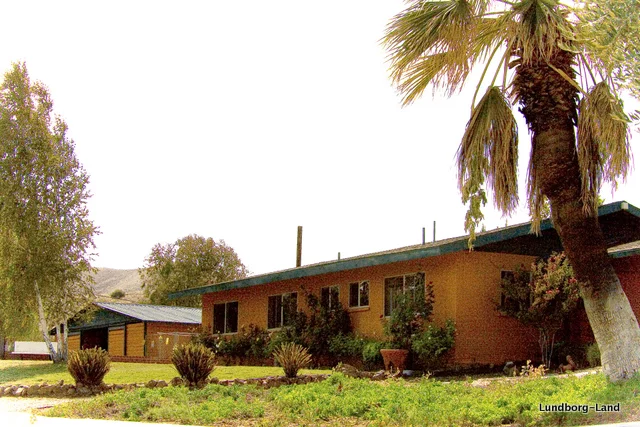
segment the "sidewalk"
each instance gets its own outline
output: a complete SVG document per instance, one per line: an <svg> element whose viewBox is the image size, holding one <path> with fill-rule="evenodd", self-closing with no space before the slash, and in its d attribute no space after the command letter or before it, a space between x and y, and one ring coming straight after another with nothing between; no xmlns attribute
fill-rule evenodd
<svg viewBox="0 0 640 427"><path fill-rule="evenodd" d="M130 427L154 426L155 427L188 427L190 426L171 424L146 423L123 421L83 419L56 418L37 416L24 412L6 412L0 414L3 425L15 427L29 427L33 426L40 427Z"/></svg>

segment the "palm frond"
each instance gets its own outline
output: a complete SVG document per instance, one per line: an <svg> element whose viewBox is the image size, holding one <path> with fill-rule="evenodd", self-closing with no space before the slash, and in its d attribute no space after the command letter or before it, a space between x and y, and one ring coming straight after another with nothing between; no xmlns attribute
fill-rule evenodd
<svg viewBox="0 0 640 427"><path fill-rule="evenodd" d="M512 9L505 15L506 31L516 42L514 48L524 64L534 59L541 59L549 61L560 45L566 48L570 46L570 42L573 38L572 31L567 20L567 9L557 0L523 0L513 4Z"/></svg>
<svg viewBox="0 0 640 427"><path fill-rule="evenodd" d="M510 104L499 87L494 86L489 88L474 110L471 118L467 126L457 155L459 187L465 204L482 184L486 175L489 187L493 190L494 205L505 214L510 214L516 207L518 202L517 181L517 156L518 140L517 125Z"/></svg>
<svg viewBox="0 0 640 427"><path fill-rule="evenodd" d="M457 0L437 1L411 0L409 7L394 17L388 25L382 42L389 53L388 57L392 80L405 95L403 103L408 104L420 94L416 90L424 90L429 83L447 88L449 95L461 88L470 70L470 61L474 56L470 51L476 28L477 18L486 6L486 1ZM421 65L426 60L430 60L430 65Z"/></svg>
<svg viewBox="0 0 640 427"><path fill-rule="evenodd" d="M605 82L600 82L586 93L579 106L578 146L578 159L582 174L582 187L581 191L584 209L588 212L593 212L597 206L597 196L603 180L610 183L615 187L619 177L625 180L629 169L631 154L629 139L629 127L630 119L624 112L621 100L615 96Z"/></svg>

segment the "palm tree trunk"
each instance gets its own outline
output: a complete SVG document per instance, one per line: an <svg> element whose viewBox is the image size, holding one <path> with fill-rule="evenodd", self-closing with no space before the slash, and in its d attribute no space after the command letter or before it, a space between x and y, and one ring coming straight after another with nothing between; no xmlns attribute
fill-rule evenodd
<svg viewBox="0 0 640 427"><path fill-rule="evenodd" d="M552 128L534 134L533 158L541 191L550 200L553 224L560 237L562 244L579 282L581 294L589 321L600 349L604 373L614 382L628 378L640 369L640 327L608 256L605 240L598 221L597 214L585 213L581 199L580 172L576 155L573 125L569 120L561 124L556 122Z"/></svg>

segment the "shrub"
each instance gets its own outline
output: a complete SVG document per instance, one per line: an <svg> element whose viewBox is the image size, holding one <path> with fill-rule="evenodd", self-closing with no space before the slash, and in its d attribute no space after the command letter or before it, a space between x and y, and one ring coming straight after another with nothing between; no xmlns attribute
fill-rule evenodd
<svg viewBox="0 0 640 427"><path fill-rule="evenodd" d="M371 370L382 365L383 361L380 351L384 346L384 343L380 341L367 341L363 346L362 353L362 357L365 370Z"/></svg>
<svg viewBox="0 0 640 427"><path fill-rule="evenodd" d="M115 289L110 295L110 297L116 299L120 299L125 297L125 293L124 291L120 289Z"/></svg>
<svg viewBox="0 0 640 427"><path fill-rule="evenodd" d="M366 342L363 338L358 337L353 334L343 334L341 333L329 338L329 346L328 350L330 354L339 357L361 357L362 355L363 348Z"/></svg>
<svg viewBox="0 0 640 427"><path fill-rule="evenodd" d="M454 346L456 329L454 321L450 319L446 321L445 326L441 328L437 327L432 324L427 325L425 329L414 337L412 344L412 349L421 361L428 366L433 365L441 355L445 353Z"/></svg>
<svg viewBox="0 0 640 427"><path fill-rule="evenodd" d="M307 349L300 345L293 343L285 343L273 353L275 361L283 368L286 377L291 378L295 378L299 370L307 366L311 361L311 356L308 352Z"/></svg>
<svg viewBox="0 0 640 427"><path fill-rule="evenodd" d="M390 340L390 345L394 348L410 350L413 338L423 329L424 323L429 320L433 310L434 299L433 286L432 281L425 286L420 284L416 286L414 292L405 292L393 297L394 308L389 319L384 321L384 331Z"/></svg>
<svg viewBox="0 0 640 427"><path fill-rule="evenodd" d="M588 345L586 351L586 358L589 365L591 367L599 366L601 363L601 357L599 348L598 344L595 342Z"/></svg>
<svg viewBox="0 0 640 427"><path fill-rule="evenodd" d="M78 385L80 383L88 386L98 386L102 384L105 375L109 372L110 366L110 359L107 351L97 347L90 349L84 349L77 351L72 351L69 355L67 367L70 374Z"/></svg>
<svg viewBox="0 0 640 427"><path fill-rule="evenodd" d="M174 348L171 359L172 362L179 374L191 386L195 386L204 382L215 368L215 354L209 349L202 344L194 343L188 343Z"/></svg>

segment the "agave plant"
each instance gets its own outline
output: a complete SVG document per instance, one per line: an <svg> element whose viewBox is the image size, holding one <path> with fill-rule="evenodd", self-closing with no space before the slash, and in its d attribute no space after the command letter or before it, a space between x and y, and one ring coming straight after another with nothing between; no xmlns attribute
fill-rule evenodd
<svg viewBox="0 0 640 427"><path fill-rule="evenodd" d="M71 352L69 355L67 366L70 374L78 385L80 383L86 386L98 386L102 384L104 377L110 369L110 358L107 352L103 349L97 347L90 349L84 349Z"/></svg>
<svg viewBox="0 0 640 427"><path fill-rule="evenodd" d="M202 344L196 343L190 343L182 345L176 346L173 351L171 360L179 374L190 386L196 386L203 383L215 369L216 363L216 359L214 353Z"/></svg>
<svg viewBox="0 0 640 427"><path fill-rule="evenodd" d="M481 68L468 123L458 151L458 176L463 202L470 204L464 227L471 233L470 244L482 217L481 208L487 201L485 187L491 188L496 208L509 215L518 205L517 174L518 134L514 111L516 104L526 120L531 136L531 156L528 169L527 202L536 232L544 212L550 207L553 222L575 273L594 334L602 352L604 372L613 380L625 379L640 369L640 329L607 254L607 246L597 219L598 193L603 181L615 185L619 178L624 179L629 169L629 121L617 92L621 68L634 71L627 65L631 56L614 57L602 54L616 49L596 49L588 31L595 28L608 35L607 15L593 25L588 20L598 8L576 4L564 5L557 0L444 0L440 1L408 0L409 6L390 21L383 41L389 53L391 76L406 106L419 98L427 87L444 89L449 96L461 89L476 66ZM637 49L640 30L636 20L629 31L635 31L636 37L627 37ZM640 14L636 6L625 8L636 17ZM606 0L614 8L622 1Z"/></svg>
<svg viewBox="0 0 640 427"><path fill-rule="evenodd" d="M274 351L273 355L275 360L283 369L286 377L291 378L295 378L299 370L309 365L311 361L311 356L305 347L291 342L282 344L279 348Z"/></svg>

